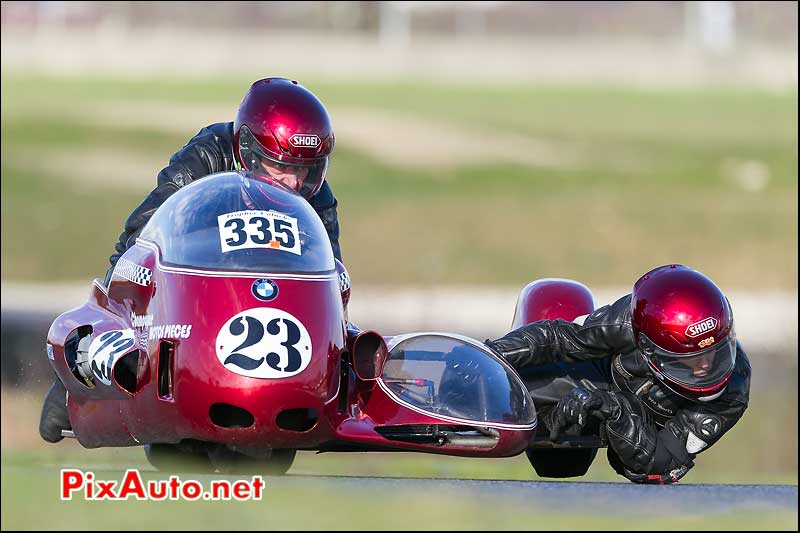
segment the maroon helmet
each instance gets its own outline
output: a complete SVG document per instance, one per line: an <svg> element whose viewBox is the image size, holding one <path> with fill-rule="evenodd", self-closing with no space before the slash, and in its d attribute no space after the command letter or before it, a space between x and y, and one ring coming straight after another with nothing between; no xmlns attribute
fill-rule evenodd
<svg viewBox="0 0 800 533"><path fill-rule="evenodd" d="M723 391L735 367L736 343L732 310L728 301L720 289L708 278L699 272L682 265L667 265L655 269L642 276L634 285L631 302L633 332L638 347L656 376L675 392L690 399L704 401L718 397Z"/></svg>
<svg viewBox="0 0 800 533"><path fill-rule="evenodd" d="M284 183L308 199L320 189L324 181L330 155L334 146L334 137L331 122L326 109L317 97L298 83L284 78L266 78L253 83L242 101L234 121L234 152L237 163L247 170L264 174Z"/></svg>

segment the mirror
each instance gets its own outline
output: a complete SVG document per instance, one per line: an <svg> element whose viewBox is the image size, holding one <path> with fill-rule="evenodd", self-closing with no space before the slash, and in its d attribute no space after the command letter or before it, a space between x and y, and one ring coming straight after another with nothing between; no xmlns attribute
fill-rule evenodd
<svg viewBox="0 0 800 533"><path fill-rule="evenodd" d="M363 381L375 380L380 376L387 357L388 352L386 344L382 336L376 332L372 331L364 331L357 336L354 342L352 350L353 366L355 372L358 378Z"/></svg>

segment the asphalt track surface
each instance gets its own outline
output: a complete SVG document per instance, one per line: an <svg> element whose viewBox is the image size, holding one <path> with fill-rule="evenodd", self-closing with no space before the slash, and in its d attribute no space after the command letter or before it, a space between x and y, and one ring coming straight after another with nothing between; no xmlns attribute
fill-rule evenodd
<svg viewBox="0 0 800 533"><path fill-rule="evenodd" d="M481 501L499 500L528 506L533 502L539 507L557 511L575 511L578 502L581 512L606 512L625 501L627 514L647 516L670 513L679 510L685 513L719 513L746 509L798 511L798 485L778 485L756 484L743 485L725 484L698 484L678 483L670 485L644 485L625 482L537 481L416 478L294 475L290 471L287 475L264 478L271 490L322 490L336 492L364 493L379 497L403 492L410 493L438 494L455 497L467 495ZM220 479L241 480L243 476L227 476L219 474L195 474L188 477L205 483ZM118 471L117 465L94 465L93 471ZM141 473L156 473L144 467Z"/></svg>
<svg viewBox="0 0 800 533"><path fill-rule="evenodd" d="M639 485L631 483L574 482L566 481L521 481L442 479L299 476L289 475L282 477L270 477L268 483L273 489L302 489L306 488L363 491L376 495L404 491L432 494L438 493L457 496L466 492L482 500L500 499L506 502L518 501L520 505L535 503L539 506L554 510L574 510L578 501L582 512L603 511L617 507L625 501L626 513L648 515L671 512L677 510L687 513L720 513L748 508L798 510L798 490L796 485L744 485L710 484Z"/></svg>

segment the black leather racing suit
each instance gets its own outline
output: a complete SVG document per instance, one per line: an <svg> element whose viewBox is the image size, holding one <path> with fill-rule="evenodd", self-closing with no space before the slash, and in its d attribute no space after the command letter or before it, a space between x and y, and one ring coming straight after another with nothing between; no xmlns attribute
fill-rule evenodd
<svg viewBox="0 0 800 533"><path fill-rule="evenodd" d="M110 258L112 268L123 253L135 243L135 239L160 205L179 188L205 176L219 172L235 170L233 139L233 122L212 124L202 129L180 150L171 157L169 165L160 171L157 180L157 186L130 215L115 247L116 251ZM341 261L341 253L339 243L339 227L337 215L338 204L326 179L318 192L308 201L321 218L330 239L335 257Z"/></svg>
<svg viewBox="0 0 800 533"><path fill-rule="evenodd" d="M734 371L723 393L710 401L693 401L678 395L656 378L636 347L632 331L630 307L630 294L613 303L597 309L582 321L543 320L521 327L494 341L487 340L486 344L504 358L518 371L528 387L540 413L552 409L559 399L587 379L598 389L613 391L620 398L621 414L617 420L607 420L601 430L607 440L609 462L616 471L634 481L646 482L650 479L659 479L664 482L678 481L693 465L695 456L715 443L741 418L748 405L751 370L748 358L738 341Z"/></svg>

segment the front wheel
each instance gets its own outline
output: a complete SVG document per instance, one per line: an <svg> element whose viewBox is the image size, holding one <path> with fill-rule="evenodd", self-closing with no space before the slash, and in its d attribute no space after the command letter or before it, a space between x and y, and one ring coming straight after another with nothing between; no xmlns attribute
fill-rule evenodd
<svg viewBox="0 0 800 533"><path fill-rule="evenodd" d="M282 476L291 468L296 455L296 449L273 449L268 457L253 457L230 449L225 446L220 446L208 452L208 457L211 463L220 473L245 475L250 474L261 474L271 476Z"/></svg>
<svg viewBox="0 0 800 533"><path fill-rule="evenodd" d="M559 478L565 478L582 476L586 474L597 454L597 448L530 448L525 452L535 471L540 477Z"/></svg>
<svg viewBox="0 0 800 533"><path fill-rule="evenodd" d="M208 456L204 449L199 448L182 443L178 444L152 443L144 446L145 454L149 463L158 470L164 472L180 472L209 473L213 472L213 468Z"/></svg>

